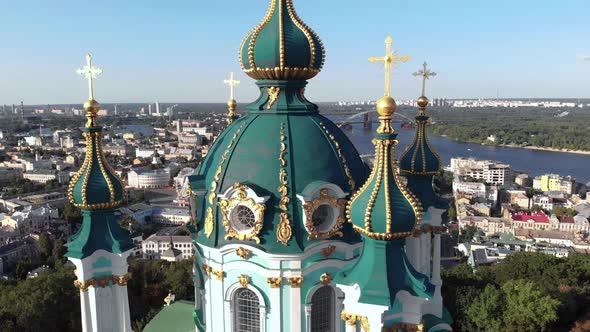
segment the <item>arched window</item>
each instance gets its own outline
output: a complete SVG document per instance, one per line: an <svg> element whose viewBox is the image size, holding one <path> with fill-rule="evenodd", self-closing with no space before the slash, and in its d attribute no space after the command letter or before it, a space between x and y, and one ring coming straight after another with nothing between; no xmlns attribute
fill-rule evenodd
<svg viewBox="0 0 590 332"><path fill-rule="evenodd" d="M334 332L334 317L335 293L331 286L321 286L313 295L311 301L311 332Z"/></svg>
<svg viewBox="0 0 590 332"><path fill-rule="evenodd" d="M246 288L241 288L235 291L233 302L234 308L233 313L233 318L234 332L260 332L260 305L258 297L254 292Z"/></svg>

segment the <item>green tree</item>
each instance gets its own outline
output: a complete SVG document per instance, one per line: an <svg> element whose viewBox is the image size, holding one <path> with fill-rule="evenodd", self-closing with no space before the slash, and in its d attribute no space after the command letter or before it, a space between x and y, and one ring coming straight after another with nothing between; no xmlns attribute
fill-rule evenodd
<svg viewBox="0 0 590 332"><path fill-rule="evenodd" d="M506 300L503 318L504 323L507 329L526 332L546 331L549 324L554 322L558 319L557 312L560 302L550 296L546 295L539 291L534 282L523 280L510 280L501 287Z"/></svg>
<svg viewBox="0 0 590 332"><path fill-rule="evenodd" d="M465 313L467 317L471 320L478 331L503 331L502 322L503 309L504 301L502 291L492 284L486 286L481 294L475 298Z"/></svg>
<svg viewBox="0 0 590 332"><path fill-rule="evenodd" d="M79 292L73 285L74 277L73 268L61 266L55 271L45 273L35 278L22 280L12 286L0 287L0 331L41 331L48 330L59 331L78 331L80 327L80 315Z"/></svg>
<svg viewBox="0 0 590 332"><path fill-rule="evenodd" d="M164 286L175 295L177 299L194 299L194 285L192 281L192 260L184 260L180 262L170 264L165 272Z"/></svg>
<svg viewBox="0 0 590 332"><path fill-rule="evenodd" d="M456 209L454 205L455 204L451 204L448 209L448 217L450 221L455 221L457 218L457 214Z"/></svg>
<svg viewBox="0 0 590 332"><path fill-rule="evenodd" d="M137 203L144 202L145 200L145 192L143 191L135 191L134 196L134 202Z"/></svg>
<svg viewBox="0 0 590 332"><path fill-rule="evenodd" d="M80 209L76 207L72 204L68 202L64 205L64 206L62 214L64 219L70 223L71 224L73 224L82 222L82 217Z"/></svg>
<svg viewBox="0 0 590 332"><path fill-rule="evenodd" d="M53 245L53 244L47 233L40 233L38 243L39 251L42 260L46 260L49 256L51 256Z"/></svg>

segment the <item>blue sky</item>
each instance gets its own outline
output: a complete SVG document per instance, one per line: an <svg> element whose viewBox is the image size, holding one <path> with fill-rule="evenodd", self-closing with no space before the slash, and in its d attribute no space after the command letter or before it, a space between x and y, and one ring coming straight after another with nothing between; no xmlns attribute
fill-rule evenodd
<svg viewBox="0 0 590 332"><path fill-rule="evenodd" d="M426 60L438 75L429 85L427 94L432 98L495 97L498 88L502 97L590 97L590 59L584 60L590 53L590 2L586 0L538 1L410 0L294 0L295 6L303 20L319 34L328 50L324 72L309 82L308 98L317 101L378 99L382 90L382 73L378 66L367 62L367 57L384 53L384 38L390 33L400 54L410 55L412 60L396 69L392 87L394 98L412 98L420 93L420 81L410 75ZM228 0L224 1L182 0L104 0L98 1L20 0L0 2L0 103L73 103L82 102L86 96L86 84L74 71L84 64L84 54L91 51L97 65L106 71L96 83L96 98L102 102L224 102L228 97L228 90L221 82L233 70L242 82L235 93L239 102L250 102L258 95L254 82L240 71L236 53L242 38L264 15L268 0Z"/></svg>

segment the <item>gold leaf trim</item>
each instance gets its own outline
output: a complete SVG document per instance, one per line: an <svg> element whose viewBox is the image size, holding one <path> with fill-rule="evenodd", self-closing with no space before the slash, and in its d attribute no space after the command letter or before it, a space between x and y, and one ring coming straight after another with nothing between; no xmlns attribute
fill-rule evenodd
<svg viewBox="0 0 590 332"><path fill-rule="evenodd" d="M312 201L308 202L303 205L304 212L306 216L306 222L305 227L309 234L308 236L308 240L317 239L326 239L335 236L343 236L342 229L345 219L345 212L346 200L329 196L329 192L327 188L320 189L320 196ZM334 225L329 231L321 233L316 227L313 222L313 214L319 206L323 205L328 205L333 208L337 208L339 212L338 216Z"/></svg>
<svg viewBox="0 0 590 332"><path fill-rule="evenodd" d="M260 243L260 239L258 236L263 226L264 212L266 208L265 204L257 203L251 198L247 197L247 186L239 183L233 184L233 187L236 191L231 198L221 200L218 204L222 212L223 218L223 225L226 232L225 239L237 238L242 241L253 240L258 244ZM255 221L254 225L250 231L246 233L241 233L234 229L231 223L229 212L239 205L243 205L252 210L255 216Z"/></svg>
<svg viewBox="0 0 590 332"><path fill-rule="evenodd" d="M122 286L126 286L128 282L131 279L132 275L130 272L124 275L120 276L115 275L98 277L94 277L84 281L74 280L74 286L79 289L83 292L86 292L91 287L95 288L99 287L103 288L109 286L110 284L115 285Z"/></svg>

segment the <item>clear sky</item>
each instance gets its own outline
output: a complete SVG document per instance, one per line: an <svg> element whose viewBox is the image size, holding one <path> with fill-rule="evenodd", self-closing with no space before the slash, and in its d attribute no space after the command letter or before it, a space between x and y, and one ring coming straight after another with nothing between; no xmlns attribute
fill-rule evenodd
<svg viewBox="0 0 590 332"><path fill-rule="evenodd" d="M419 96L420 81L410 75L426 60L438 75L429 85L427 94L431 97L463 98L480 97L495 97L498 89L501 97L590 97L590 1L586 0L480 0L293 0L302 19L320 35L327 49L327 60L323 72L309 82L308 97L315 101L362 100L379 98L382 90L382 72L378 65L367 63L368 56L384 54L384 38L390 33L400 54L412 55L412 60L396 69L393 84L393 96L399 99ZM242 37L261 20L267 7L268 0L67 0L21 0L17 1L0 1L0 104L15 104L79 103L86 98L86 84L74 71L84 64L84 53L91 52L97 65L105 71L96 83L96 99L104 103L119 102L222 102L228 99L228 90L221 82L232 70L242 82L235 95L239 102L250 102L258 95L253 80L244 75L239 68L237 53Z"/></svg>

